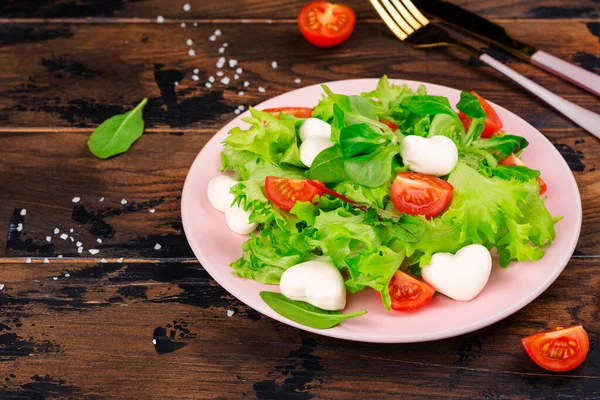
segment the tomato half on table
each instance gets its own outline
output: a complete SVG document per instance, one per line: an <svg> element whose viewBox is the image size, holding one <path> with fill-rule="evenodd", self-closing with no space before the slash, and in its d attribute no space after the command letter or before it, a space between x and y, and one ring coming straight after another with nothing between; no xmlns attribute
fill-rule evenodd
<svg viewBox="0 0 600 400"><path fill-rule="evenodd" d="M422 307L429 303L436 291L426 283L418 280L410 275L398 270L391 279L389 286L389 293L392 301L391 308L397 311L411 311Z"/></svg>
<svg viewBox="0 0 600 400"><path fill-rule="evenodd" d="M300 180L270 176L265 177L265 188L267 196L275 205L287 211L291 210L297 201L310 202L317 195L322 195L323 191L319 190L316 186L309 184L307 180Z"/></svg>
<svg viewBox="0 0 600 400"><path fill-rule="evenodd" d="M568 371L577 367L585 360L589 350L589 339L587 333L581 325L577 325L566 327L558 327L552 330L546 331L520 339L526 351L532 360L541 367L551 371L561 372Z"/></svg>
<svg viewBox="0 0 600 400"><path fill-rule="evenodd" d="M502 122L495 111L492 107L487 101L474 91L472 91L471 94L475 95L478 99L483 110L486 114L486 118L484 121L484 125L485 127L480 137L483 138L489 138L493 136L493 134L501 130L502 126ZM472 121L472 119L468 117L463 113L459 111L459 118L463 124L464 128L468 131Z"/></svg>
<svg viewBox="0 0 600 400"><path fill-rule="evenodd" d="M441 213L446 207L452 198L453 186L449 183L439 178L423 174L408 172L403 172L398 174L391 187L390 196L394 206L400 211L412 215L423 215L427 218L431 218Z"/></svg>
<svg viewBox="0 0 600 400"><path fill-rule="evenodd" d="M316 1L308 4L301 9L297 17L298 26L303 36L312 44L319 47L329 47L337 45L345 41L351 34L355 25L355 15L352 9L344 5L331 3L322 1Z"/></svg>
<svg viewBox="0 0 600 400"><path fill-rule="evenodd" d="M508 166L522 166L527 167L525 163L514 154L513 154L500 160L498 162L499 165ZM547 185L545 181L540 177L538 177L538 183L540 187L540 195L543 195L547 189Z"/></svg>
<svg viewBox="0 0 600 400"><path fill-rule="evenodd" d="M298 118L307 118L311 117L312 113L312 108L302 107L280 107L276 108L269 108L262 110L262 111L270 114L278 118L279 118L280 113L289 114L294 116Z"/></svg>

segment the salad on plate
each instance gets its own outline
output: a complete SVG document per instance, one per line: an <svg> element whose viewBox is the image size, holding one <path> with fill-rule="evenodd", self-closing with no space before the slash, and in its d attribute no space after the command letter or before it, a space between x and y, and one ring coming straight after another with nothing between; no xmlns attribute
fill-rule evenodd
<svg viewBox="0 0 600 400"><path fill-rule="evenodd" d="M279 286L279 292L261 292L262 299L278 313L301 324L325 329L367 311L343 314L347 294L369 289L379 295L383 308L405 313L425 307L437 292L458 301L472 301L485 287L492 268L492 250L498 254L501 267L517 262L539 260L556 236L554 225L561 219L550 214L543 203L546 186L538 171L527 167L519 157L528 144L525 138L502 131L502 123L491 105L476 93L462 92L455 111L447 97L428 95L423 84L415 92L405 85L393 85L383 76L373 91L350 96L334 93L323 84L324 96L313 109L293 107L261 110L251 108L247 129L233 128L224 141L221 156L221 174L209 181L208 198L214 208L224 213L226 223L233 232L249 237L242 247L244 255L230 265L237 276Z"/></svg>

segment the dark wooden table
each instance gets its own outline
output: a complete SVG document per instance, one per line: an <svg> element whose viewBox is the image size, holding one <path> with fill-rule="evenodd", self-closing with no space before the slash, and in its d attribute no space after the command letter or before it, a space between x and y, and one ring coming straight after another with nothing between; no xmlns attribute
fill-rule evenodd
<svg viewBox="0 0 600 400"><path fill-rule="evenodd" d="M4 0L0 6L0 218L1 224L0 279L0 399L80 398L85 399L147 399L248 398L271 399L345 398L479 398L483 399L542 398L600 399L599 301L600 279L600 142L524 91L477 62L452 51L417 52L401 45L389 33L365 0L348 0L359 20L351 40L336 48L322 51L311 46L298 34L294 16L304 1L270 0L190 0L191 12L183 11L184 1L149 0L65 1ZM581 239L565 271L545 293L518 313L485 329L451 339L421 344L387 345L356 343L310 334L276 322L243 305L215 283L193 256L181 227L180 196L187 170L199 150L220 127L235 116L234 110L302 86L342 79L385 75L475 90L520 115L546 135L567 160L580 187L584 213ZM600 8L597 0L503 0L455 1L502 24L517 37L600 74ZM548 373L532 363L521 348L520 338L540 330L577 323L585 325L593 345L587 359L577 370L562 374ZM127 154L103 161L91 156L85 143L90 133L103 119L135 106L144 96L150 99L145 111L146 133ZM565 98L600 113L599 98L491 48L504 62ZM224 56L237 59L244 71L240 80L206 89L204 83L215 71L221 43L228 42ZM186 40L193 39L196 56L189 56ZM223 32L215 43L207 40L217 28ZM76 241L81 241L86 250L77 254ZM199 81L192 80L193 69L198 68ZM159 14L167 19L162 25L155 22ZM100 249L100 254L90 255L89 248Z"/></svg>

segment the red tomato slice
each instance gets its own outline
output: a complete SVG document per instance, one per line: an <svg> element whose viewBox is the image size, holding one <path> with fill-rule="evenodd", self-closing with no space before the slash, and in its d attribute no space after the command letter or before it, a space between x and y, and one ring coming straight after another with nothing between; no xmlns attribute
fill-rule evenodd
<svg viewBox="0 0 600 400"><path fill-rule="evenodd" d="M276 206L289 211L295 205L296 201L300 201L311 202L316 195L321 195L323 192L313 185L309 184L307 180L300 180L270 176L265 177L265 188L267 196Z"/></svg>
<svg viewBox="0 0 600 400"><path fill-rule="evenodd" d="M487 116L484 122L485 128L481 135L481 138L488 138L492 137L494 133L498 132L502 127L501 121L495 111L489 103L483 98L474 91L470 92L477 97L483 109ZM472 121L472 119L468 117L463 113L459 111L459 118L463 124L464 128L468 131Z"/></svg>
<svg viewBox="0 0 600 400"><path fill-rule="evenodd" d="M560 372L572 370L578 366L585 360L589 350L589 339L587 333L581 325L577 325L566 327L558 327L552 330L539 333L520 339L527 353L534 362L543 368L552 371Z"/></svg>
<svg viewBox="0 0 600 400"><path fill-rule="evenodd" d="M453 190L453 186L449 183L439 178L423 174L408 172L403 172L398 174L392 185L390 195L392 201L394 205L399 211L412 215L423 215L427 218L431 218L437 215L443 211L451 200Z"/></svg>
<svg viewBox="0 0 600 400"><path fill-rule="evenodd" d="M344 5L331 3L322 1L315 1L304 6L300 11L297 17L298 26L303 36L312 44L319 47L329 47L337 45L345 41L351 34L354 28L355 22L355 15L352 9Z"/></svg>
<svg viewBox="0 0 600 400"><path fill-rule="evenodd" d="M394 131L398 129L398 125L393 122L383 118L379 118L379 122L380 122L386 125L391 129Z"/></svg>
<svg viewBox="0 0 600 400"><path fill-rule="evenodd" d="M298 118L307 118L311 117L312 113L312 108L300 107L281 107L277 108L268 108L261 111L271 114L276 117L279 118L280 113L289 114L294 116Z"/></svg>
<svg viewBox="0 0 600 400"><path fill-rule="evenodd" d="M435 291L433 288L424 282L420 281L409 275L399 270L394 275L389 285L389 292L392 303L391 308L397 311L411 311L422 307L429 303L433 296Z"/></svg>
<svg viewBox="0 0 600 400"><path fill-rule="evenodd" d="M525 163L514 154L511 154L511 155L500 160L498 162L499 165L508 166L524 166L526 167ZM540 195L543 195L545 193L547 189L547 185L544 180L540 177L538 177L538 181L540 188Z"/></svg>

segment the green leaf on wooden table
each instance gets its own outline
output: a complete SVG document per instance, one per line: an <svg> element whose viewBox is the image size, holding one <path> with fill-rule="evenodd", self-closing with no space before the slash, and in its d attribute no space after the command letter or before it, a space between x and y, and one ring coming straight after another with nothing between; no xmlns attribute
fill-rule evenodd
<svg viewBox="0 0 600 400"><path fill-rule="evenodd" d="M132 110L122 114L111 117L98 126L91 135L88 141L88 147L93 154L98 157L104 159L126 152L137 139L143 134L144 126L142 111L147 102L146 97Z"/></svg>
<svg viewBox="0 0 600 400"><path fill-rule="evenodd" d="M472 118L485 118L486 114L482 107L480 102L478 98L474 95L468 92L461 92L460 100L456 105L458 110L463 112L467 117Z"/></svg>
<svg viewBox="0 0 600 400"><path fill-rule="evenodd" d="M293 321L303 325L318 329L328 329L337 325L344 320L360 316L366 314L367 310L363 310L353 313L343 314L339 311L330 311L321 309L304 302L292 300L279 293L275 292L261 291L260 295L264 302L279 314Z"/></svg>

